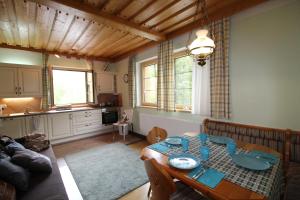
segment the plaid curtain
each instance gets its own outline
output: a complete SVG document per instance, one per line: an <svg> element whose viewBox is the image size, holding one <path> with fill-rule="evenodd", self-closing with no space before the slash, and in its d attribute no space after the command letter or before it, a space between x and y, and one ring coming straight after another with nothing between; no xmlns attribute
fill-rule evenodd
<svg viewBox="0 0 300 200"><path fill-rule="evenodd" d="M175 111L175 107L174 80L174 76L173 55L173 41L167 41L163 42L159 45L158 58L157 80L157 109L159 110L170 111Z"/></svg>
<svg viewBox="0 0 300 200"><path fill-rule="evenodd" d="M42 85L43 89L42 104L42 109L45 110L49 110L49 105L51 104L50 89L49 71L48 66L47 64L49 55L47 54L42 54L43 63L42 74Z"/></svg>
<svg viewBox="0 0 300 200"><path fill-rule="evenodd" d="M129 102L129 106L133 108L136 107L136 60L135 56L133 56L129 58L128 73L128 88Z"/></svg>
<svg viewBox="0 0 300 200"><path fill-rule="evenodd" d="M211 98L211 117L219 119L229 119L231 115L230 106L229 78L229 18L223 18L223 19L210 23L210 33L215 42L216 46L214 53L210 56L210 76Z"/></svg>

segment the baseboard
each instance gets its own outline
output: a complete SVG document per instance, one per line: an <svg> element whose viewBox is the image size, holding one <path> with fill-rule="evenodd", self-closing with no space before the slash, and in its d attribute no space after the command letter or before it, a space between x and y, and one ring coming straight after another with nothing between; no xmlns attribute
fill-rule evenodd
<svg viewBox="0 0 300 200"><path fill-rule="evenodd" d="M130 132L130 134L131 134L142 139L146 139L146 136L136 132Z"/></svg>

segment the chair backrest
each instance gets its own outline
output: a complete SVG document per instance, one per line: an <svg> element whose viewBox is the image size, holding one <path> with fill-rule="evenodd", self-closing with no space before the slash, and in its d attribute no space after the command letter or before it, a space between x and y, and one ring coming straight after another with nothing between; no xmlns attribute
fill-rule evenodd
<svg viewBox="0 0 300 200"><path fill-rule="evenodd" d="M155 159L149 159L144 161L145 168L150 182L152 192L150 200L166 200L170 199L171 194L175 192L176 191L176 187L170 175L159 165Z"/></svg>
<svg viewBox="0 0 300 200"><path fill-rule="evenodd" d="M126 114L128 118L128 122L131 123L133 122L133 109L125 109L124 111Z"/></svg>
<svg viewBox="0 0 300 200"><path fill-rule="evenodd" d="M147 136L147 140L149 144L153 144L165 139L167 136L168 135L166 130L158 127L153 127L149 132Z"/></svg>

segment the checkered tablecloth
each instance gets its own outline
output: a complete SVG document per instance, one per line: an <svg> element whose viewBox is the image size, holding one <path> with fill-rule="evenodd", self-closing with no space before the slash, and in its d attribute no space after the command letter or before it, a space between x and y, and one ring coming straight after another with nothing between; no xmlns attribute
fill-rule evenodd
<svg viewBox="0 0 300 200"><path fill-rule="evenodd" d="M227 152L225 146L212 143L208 141L206 145L210 148L210 157L207 163L208 166L217 170L225 174L225 179L229 181L239 185L252 191L256 192L265 196L269 199L279 199L281 190L282 182L282 165L281 161L274 165L270 169L263 171L255 171L240 167L235 164ZM200 159L200 151L199 151L201 144L198 137L183 136L190 140L189 153ZM179 153L183 152L181 146L172 146L164 154L168 156L172 154ZM241 149L237 149L237 152L245 152ZM147 147L151 149L151 146Z"/></svg>

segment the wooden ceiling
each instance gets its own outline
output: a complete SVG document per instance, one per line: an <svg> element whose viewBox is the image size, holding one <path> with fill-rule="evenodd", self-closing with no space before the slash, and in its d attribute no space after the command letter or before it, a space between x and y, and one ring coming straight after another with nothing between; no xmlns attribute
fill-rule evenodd
<svg viewBox="0 0 300 200"><path fill-rule="evenodd" d="M200 12L196 14L197 0L0 0L0 47L20 49L90 59L109 61L114 62L148 47L155 45L162 41L173 38L179 35L201 26L200 21L194 22L194 15L200 20L204 13ZM216 20L225 16L229 16L240 11L256 5L267 0L206 0L207 8L210 20Z"/></svg>

